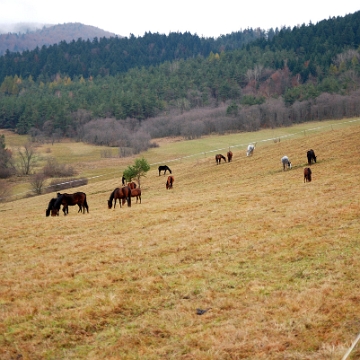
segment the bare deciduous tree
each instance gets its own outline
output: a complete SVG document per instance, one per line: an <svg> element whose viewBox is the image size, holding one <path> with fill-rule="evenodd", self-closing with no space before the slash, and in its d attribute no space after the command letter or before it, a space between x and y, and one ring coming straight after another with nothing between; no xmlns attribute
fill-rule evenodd
<svg viewBox="0 0 360 360"><path fill-rule="evenodd" d="M23 148L18 148L18 164L19 172L23 175L28 175L30 174L32 169L35 164L37 159L37 155L36 151L35 146L30 143L26 143Z"/></svg>

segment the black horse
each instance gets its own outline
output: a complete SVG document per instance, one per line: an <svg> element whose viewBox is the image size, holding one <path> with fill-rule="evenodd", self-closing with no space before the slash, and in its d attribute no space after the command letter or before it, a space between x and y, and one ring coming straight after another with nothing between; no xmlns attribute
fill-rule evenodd
<svg viewBox="0 0 360 360"><path fill-rule="evenodd" d="M314 150L311 149L308 151L307 152L308 165L312 165L311 164L313 160L315 164L316 162L316 158Z"/></svg>
<svg viewBox="0 0 360 360"><path fill-rule="evenodd" d="M168 171L169 171L171 175L172 173L172 172L170 168L166 165L163 165L158 167L159 175L160 177L161 171L164 171L164 175L165 175L167 170Z"/></svg>
<svg viewBox="0 0 360 360"><path fill-rule="evenodd" d="M86 208L88 214L89 212L89 208L87 203L86 194L83 192L77 192L73 194L69 194L65 193L64 194L58 193L57 196L56 200L53 205L51 211L51 216L55 216L59 215L60 206L63 205L63 209L64 215L68 215L68 206L73 206L77 204L79 207L78 213L82 211L84 214Z"/></svg>
<svg viewBox="0 0 360 360"><path fill-rule="evenodd" d="M49 203L48 206L48 208L46 210L46 216L47 218L50 214L52 210L57 199L58 198L52 198ZM65 213L65 209L63 208L64 213ZM56 215L59 215L58 212ZM68 212L68 208L66 211ZM51 215L54 216L55 216L55 215Z"/></svg>

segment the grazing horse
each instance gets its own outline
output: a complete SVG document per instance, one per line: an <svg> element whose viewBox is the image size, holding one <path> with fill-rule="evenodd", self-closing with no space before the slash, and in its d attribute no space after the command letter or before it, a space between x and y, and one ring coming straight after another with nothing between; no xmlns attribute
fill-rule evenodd
<svg viewBox="0 0 360 360"><path fill-rule="evenodd" d="M66 193L62 194L57 192L57 196L56 200L53 205L51 210L51 214L52 216L56 216L59 214L60 206L63 205L63 209L64 215L68 215L68 206L78 205L79 207L78 213L82 211L84 214L86 208L88 214L89 212L89 208L87 203L86 194L83 192L75 192L77 193L70 194Z"/></svg>
<svg viewBox="0 0 360 360"><path fill-rule="evenodd" d="M226 158L221 154L218 154L215 156L216 164L220 164L222 159L226 162Z"/></svg>
<svg viewBox="0 0 360 360"><path fill-rule="evenodd" d="M115 210L117 200L119 199L119 203L121 208L121 200L123 200L125 202L126 199L128 207L131 207L131 191L130 187L126 186L125 187L119 188L115 188L113 192L112 192L108 201L108 208L111 209L113 204L113 199L114 201L114 208Z"/></svg>
<svg viewBox="0 0 360 360"><path fill-rule="evenodd" d="M136 197L136 202L137 204L139 198L140 202L141 205L141 189L139 188L133 188L135 189L131 189L131 197Z"/></svg>
<svg viewBox="0 0 360 360"><path fill-rule="evenodd" d="M161 171L164 171L164 176L166 173L166 171L169 171L170 174L172 174L172 172L170 168L166 165L163 165L158 167L159 175L160 177Z"/></svg>
<svg viewBox="0 0 360 360"><path fill-rule="evenodd" d="M228 162L231 162L233 155L234 154L230 151L228 151L227 154Z"/></svg>
<svg viewBox="0 0 360 360"><path fill-rule="evenodd" d="M53 214L52 211L52 210L57 199L58 198L52 198L49 203L48 206L48 208L46 210L46 217L48 217L51 213L51 216L58 216L59 214L58 212ZM64 214L67 213L68 213L68 209L64 207L63 208Z"/></svg>
<svg viewBox="0 0 360 360"><path fill-rule="evenodd" d="M130 187L130 189L136 189L137 187L136 183L134 182L130 182L126 185Z"/></svg>
<svg viewBox="0 0 360 360"><path fill-rule="evenodd" d="M286 170L286 165L288 169L291 169L292 167L292 165L287 156L283 156L281 159L281 162L283 166L283 170Z"/></svg>
<svg viewBox="0 0 360 360"><path fill-rule="evenodd" d="M311 179L312 172L310 168L304 168L304 183L307 182L311 182L312 178Z"/></svg>
<svg viewBox="0 0 360 360"><path fill-rule="evenodd" d="M311 149L308 151L307 152L308 165L311 165L313 160L315 164L316 162L316 158L314 150Z"/></svg>
<svg viewBox="0 0 360 360"><path fill-rule="evenodd" d="M252 156L255 148L255 145L251 144L249 144L247 150L247 156Z"/></svg>
<svg viewBox="0 0 360 360"><path fill-rule="evenodd" d="M166 184L166 189L172 189L174 181L174 176L168 176L168 178Z"/></svg>

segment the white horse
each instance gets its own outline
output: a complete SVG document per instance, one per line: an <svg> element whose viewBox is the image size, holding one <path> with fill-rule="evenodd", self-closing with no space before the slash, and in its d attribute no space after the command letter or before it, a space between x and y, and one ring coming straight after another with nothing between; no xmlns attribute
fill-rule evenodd
<svg viewBox="0 0 360 360"><path fill-rule="evenodd" d="M281 159L281 162L283 166L283 170L286 170L286 165L290 170L292 167L291 162L290 162L288 157L287 156L283 156Z"/></svg>
<svg viewBox="0 0 360 360"><path fill-rule="evenodd" d="M255 145L253 144L249 144L247 150L247 156L251 156L252 155L255 148Z"/></svg>

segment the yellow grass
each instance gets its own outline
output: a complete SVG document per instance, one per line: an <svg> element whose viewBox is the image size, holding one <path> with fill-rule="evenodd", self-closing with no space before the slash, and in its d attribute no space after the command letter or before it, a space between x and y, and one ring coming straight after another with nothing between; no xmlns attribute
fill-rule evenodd
<svg viewBox="0 0 360 360"><path fill-rule="evenodd" d="M213 152L169 163L175 177L174 189L165 190L165 176L159 176L154 165L142 183L142 204L107 210L107 200L111 191L120 184L120 176L96 180L79 189L87 193L90 213L82 215L72 206L68 217L45 218L45 210L51 194L0 204L0 253L2 275L0 281L0 359L16 359L21 355L23 359L341 359L359 332L360 298L359 294L360 228L359 218L360 124L354 123L349 126L329 128L319 132L309 132L275 143L271 141L258 144L253 157L246 157L245 148L233 148L233 162L216 165ZM187 147L201 151L198 142L169 142L149 152L149 161L153 163L192 153ZM303 169L306 165L306 151L313 147L318 157L317 164L312 165L313 179L312 183L303 183ZM265 139L265 134L251 133L236 143L236 137L214 137L214 149L251 139ZM295 167L289 171L282 171L280 159L286 153ZM196 314L196 308L212 308L202 316ZM360 358L360 349L356 347L349 358ZM211 137L204 144L204 153L211 150ZM106 169L100 158L92 167ZM281 131L292 133L290 128Z"/></svg>

